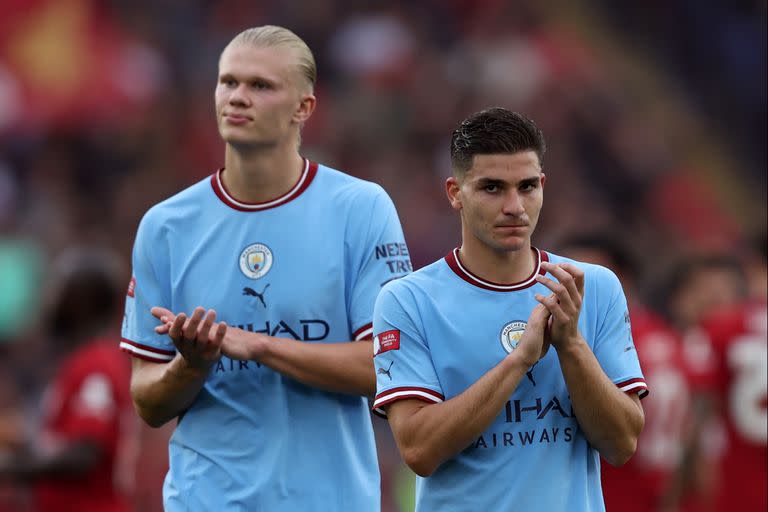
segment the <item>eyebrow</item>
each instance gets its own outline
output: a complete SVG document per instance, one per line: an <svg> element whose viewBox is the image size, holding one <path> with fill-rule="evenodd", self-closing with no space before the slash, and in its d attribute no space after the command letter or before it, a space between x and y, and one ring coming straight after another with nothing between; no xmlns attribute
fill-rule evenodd
<svg viewBox="0 0 768 512"><path fill-rule="evenodd" d="M273 79L267 78L261 75L251 75L244 78L237 78L234 74L230 72L226 72L219 75L219 81L232 80L242 82L246 82L263 81L271 85L277 85L277 81Z"/></svg>
<svg viewBox="0 0 768 512"><path fill-rule="evenodd" d="M508 183L504 180L495 178L483 177L478 179L476 183L480 186L495 185L505 185ZM517 184L518 185L538 184L541 180L541 176L536 176L532 177L526 178L520 180Z"/></svg>
<svg viewBox="0 0 768 512"><path fill-rule="evenodd" d="M519 184L522 185L536 184L540 183L541 179L541 176L536 176L534 177L528 178L520 180Z"/></svg>

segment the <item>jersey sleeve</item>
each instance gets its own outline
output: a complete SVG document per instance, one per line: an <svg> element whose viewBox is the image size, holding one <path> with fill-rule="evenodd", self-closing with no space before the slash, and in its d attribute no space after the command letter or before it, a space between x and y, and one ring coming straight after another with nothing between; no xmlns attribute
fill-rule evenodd
<svg viewBox="0 0 768 512"><path fill-rule="evenodd" d="M134 245L132 257L132 275L126 296L124 318L122 328L122 337L120 348L134 356L149 361L162 363L172 360L175 355L175 348L168 336L159 336L153 331L159 321L152 316L150 311L153 306L166 306L171 304L169 287L168 256L164 249L165 245L151 210L144 218L139 227Z"/></svg>
<svg viewBox="0 0 768 512"><path fill-rule="evenodd" d="M358 240L348 240L347 244L352 244L352 251L357 253L356 261L350 266L358 269L351 282L348 307L351 331L355 340L370 339L373 333L372 317L375 300L382 287L390 281L406 275L412 270L409 254L402 228L394 204L384 190L376 186L376 195L351 214L359 217L355 219L356 229L352 229L353 237Z"/></svg>
<svg viewBox="0 0 768 512"><path fill-rule="evenodd" d="M599 303L601 307L607 306L605 313L599 318L593 350L596 357L607 376L625 393L636 393L643 399L648 393L648 387L643 376L631 331L631 325L626 298L623 292L620 282L613 272L601 267L600 272L592 283L607 300L607 304L603 302Z"/></svg>
<svg viewBox="0 0 768 512"><path fill-rule="evenodd" d="M373 405L374 412L382 416L386 416L385 407L393 402L403 399L418 399L432 403L444 402L444 394L438 379L424 335L423 326L416 320L419 316L414 306L405 304L416 302L405 287L389 286L382 291L377 299L374 311L374 363L377 381L377 392Z"/></svg>

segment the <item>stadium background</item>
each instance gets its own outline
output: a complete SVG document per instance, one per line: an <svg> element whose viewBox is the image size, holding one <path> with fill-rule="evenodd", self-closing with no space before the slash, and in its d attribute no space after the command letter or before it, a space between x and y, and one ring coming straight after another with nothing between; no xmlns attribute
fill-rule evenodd
<svg viewBox="0 0 768 512"><path fill-rule="evenodd" d="M526 113L542 128L548 141L546 205L534 241L537 246L555 251L562 237L589 230L606 230L620 235L640 263L641 291L648 292L668 267L691 253L738 256L745 243L766 230L766 1L659 1L620 3L603 0L550 1L444 0L355 2L351 0L273 1L0 0L0 368L0 440L11 444L34 430L40 394L55 367L41 324L53 261L67 248L84 245L113 248L128 266L133 237L142 214L152 205L204 177L222 164L223 146L216 132L212 103L218 53L233 35L246 27L269 23L286 26L304 38L315 53L319 69L318 108L303 134L303 155L384 185L400 212L415 269L443 256L459 242L459 221L444 197L443 182L449 171L448 144L451 128L468 113L496 104ZM140 510L157 510L167 429L143 432ZM385 512L397 510L400 461L383 422L376 419L383 473Z"/></svg>

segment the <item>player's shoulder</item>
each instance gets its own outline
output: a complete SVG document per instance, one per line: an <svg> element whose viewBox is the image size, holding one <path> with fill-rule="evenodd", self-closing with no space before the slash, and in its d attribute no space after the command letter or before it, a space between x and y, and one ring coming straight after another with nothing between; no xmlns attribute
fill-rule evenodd
<svg viewBox="0 0 768 512"><path fill-rule="evenodd" d="M396 295L400 295L404 293L414 294L420 292L430 294L433 289L443 287L450 280L449 269L443 258L412 272L389 282L382 289L382 293L388 293Z"/></svg>
<svg viewBox="0 0 768 512"><path fill-rule="evenodd" d="M379 184L351 175L344 171L333 168L323 164L318 164L318 169L316 179L319 186L328 197L343 200L374 200L380 197L388 197L387 193Z"/></svg>
<svg viewBox="0 0 768 512"><path fill-rule="evenodd" d="M702 327L714 338L730 338L747 331L762 333L768 332L768 313L765 300L752 300L748 299L731 305L722 309L718 309L710 313L702 322Z"/></svg>
<svg viewBox="0 0 768 512"><path fill-rule="evenodd" d="M157 203L146 211L142 219L142 224L148 227L153 226L160 226L176 219L184 218L192 212L200 210L203 205L215 198L215 193L211 184L212 177L209 176Z"/></svg>

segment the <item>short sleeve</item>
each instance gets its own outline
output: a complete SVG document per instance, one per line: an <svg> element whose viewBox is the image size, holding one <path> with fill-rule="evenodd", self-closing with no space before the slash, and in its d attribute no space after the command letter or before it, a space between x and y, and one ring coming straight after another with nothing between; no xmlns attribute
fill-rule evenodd
<svg viewBox="0 0 768 512"><path fill-rule="evenodd" d="M355 340L372 338L372 316L375 300L382 287L390 281L408 274L412 269L410 258L402 229L394 204L384 190L376 185L376 194L369 203L351 214L361 216L354 221L359 227L353 231L353 238L360 236L360 240L348 240L352 245L351 249L358 252L363 251L356 266L359 270L353 278L348 307L351 331Z"/></svg>
<svg viewBox="0 0 768 512"><path fill-rule="evenodd" d="M425 340L422 326L413 319L419 318L415 309L415 301L407 288L403 286L395 286L403 283L393 283L382 290L376 302L374 310L374 363L377 381L377 392L373 406L374 412L385 417L384 407L397 400L414 398L433 403L444 402L444 394L435 371L428 346Z"/></svg>
<svg viewBox="0 0 768 512"><path fill-rule="evenodd" d="M164 249L165 244L162 240L151 210L143 219L138 230L132 254L132 276L127 290L120 348L135 357L154 362L169 362L175 355L175 348L169 338L159 336L153 331L158 322L151 314L150 309L155 306L169 306L171 303L168 283L169 279L167 253Z"/></svg>
<svg viewBox="0 0 768 512"><path fill-rule="evenodd" d="M648 388L641 370L631 331L631 325L627 302L619 280L615 275L607 269L602 268L593 284L606 299L608 303L600 301L599 304L606 304L605 314L599 319L593 351L596 357L607 376L625 393L636 393L643 399L648 393Z"/></svg>

